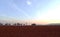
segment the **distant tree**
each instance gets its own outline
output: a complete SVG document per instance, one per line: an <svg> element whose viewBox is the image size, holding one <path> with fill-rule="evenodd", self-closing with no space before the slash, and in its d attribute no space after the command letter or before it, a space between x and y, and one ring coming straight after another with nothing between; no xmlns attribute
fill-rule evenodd
<svg viewBox="0 0 60 37"><path fill-rule="evenodd" d="M35 26L37 25L34 23L30 25Z"/></svg>
<svg viewBox="0 0 60 37"><path fill-rule="evenodd" d="M15 25L19 26L22 24L18 23Z"/></svg>
<svg viewBox="0 0 60 37"><path fill-rule="evenodd" d="M6 23L5 26L10 26L12 24Z"/></svg>
<svg viewBox="0 0 60 37"><path fill-rule="evenodd" d="M26 24L23 24L24 27Z"/></svg>
<svg viewBox="0 0 60 37"><path fill-rule="evenodd" d="M0 23L0 26L4 24Z"/></svg>
<svg viewBox="0 0 60 37"><path fill-rule="evenodd" d="M8 25L11 26L10 22Z"/></svg>
<svg viewBox="0 0 60 37"><path fill-rule="evenodd" d="M22 26L22 24L19 25Z"/></svg>
<svg viewBox="0 0 60 37"><path fill-rule="evenodd" d="M16 23L14 23L13 26L16 26Z"/></svg>
<svg viewBox="0 0 60 37"><path fill-rule="evenodd" d="M5 26L8 25L6 22Z"/></svg>

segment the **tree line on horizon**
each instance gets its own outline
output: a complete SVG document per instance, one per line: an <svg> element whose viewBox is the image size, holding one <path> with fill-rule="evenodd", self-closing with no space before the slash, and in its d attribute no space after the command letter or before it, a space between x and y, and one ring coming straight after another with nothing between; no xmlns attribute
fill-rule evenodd
<svg viewBox="0 0 60 37"><path fill-rule="evenodd" d="M0 26L40 26L42 25L38 25L34 23L33 23L30 25L23 24L19 23L9 24L11 23L4 23L6 24L0 23ZM58 26L59 25L60 27L60 23L50 23L52 24L47 24L45 25L52 26L50 25L54 26Z"/></svg>
<svg viewBox="0 0 60 37"><path fill-rule="evenodd" d="M5 23L6 24L0 23L0 26L28 26L26 24L14 23L15 24ZM34 26L37 24L33 23L30 25Z"/></svg>

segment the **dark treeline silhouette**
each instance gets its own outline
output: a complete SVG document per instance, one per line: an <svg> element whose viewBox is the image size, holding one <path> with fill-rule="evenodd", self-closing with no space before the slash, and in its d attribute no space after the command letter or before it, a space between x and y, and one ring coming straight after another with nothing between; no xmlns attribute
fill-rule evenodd
<svg viewBox="0 0 60 37"><path fill-rule="evenodd" d="M12 25L16 26L22 26L22 24L18 23L16 23Z"/></svg>
<svg viewBox="0 0 60 37"><path fill-rule="evenodd" d="M12 24L7 23L4 25L8 26Z"/></svg>
<svg viewBox="0 0 60 37"><path fill-rule="evenodd" d="M0 23L0 26L4 24Z"/></svg>
<svg viewBox="0 0 60 37"><path fill-rule="evenodd" d="M11 24L9 23L4 23L6 24L0 23L0 26L29 26L29 25L18 23ZM31 26L35 26L37 24L34 23L32 24L31 25Z"/></svg>
<svg viewBox="0 0 60 37"><path fill-rule="evenodd" d="M41 24L42 25L38 25L34 23L33 23L30 25L23 24L19 23L9 24L11 23L4 23L6 24L0 23L0 26L44 26ZM55 26L60 25L60 23L54 23L50 24L45 24L46 27L46 25L49 26Z"/></svg>
<svg viewBox="0 0 60 37"><path fill-rule="evenodd" d="M34 23L30 25L35 26L37 25Z"/></svg>
<svg viewBox="0 0 60 37"><path fill-rule="evenodd" d="M12 24L8 23L2 24L4 23L0 23L0 26L26 26L26 24L16 23Z"/></svg>

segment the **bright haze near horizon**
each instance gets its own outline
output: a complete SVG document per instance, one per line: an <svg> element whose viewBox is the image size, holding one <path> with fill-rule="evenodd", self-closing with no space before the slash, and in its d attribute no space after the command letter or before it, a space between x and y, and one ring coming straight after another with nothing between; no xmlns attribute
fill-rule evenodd
<svg viewBox="0 0 60 37"><path fill-rule="evenodd" d="M42 24L53 23L60 23L60 0L0 0L0 22L13 22L11 23L16 22L22 22L25 23L23 22L32 23Z"/></svg>

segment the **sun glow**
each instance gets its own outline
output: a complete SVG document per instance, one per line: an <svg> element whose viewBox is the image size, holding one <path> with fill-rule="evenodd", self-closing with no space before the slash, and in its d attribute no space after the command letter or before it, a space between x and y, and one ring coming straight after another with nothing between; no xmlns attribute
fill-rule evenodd
<svg viewBox="0 0 60 37"><path fill-rule="evenodd" d="M41 15L40 16L40 11L37 11L37 14L35 19L38 19L38 22L42 21L44 23L60 23L60 4L56 3L57 4L53 4L52 7L50 7L45 10L43 10Z"/></svg>

